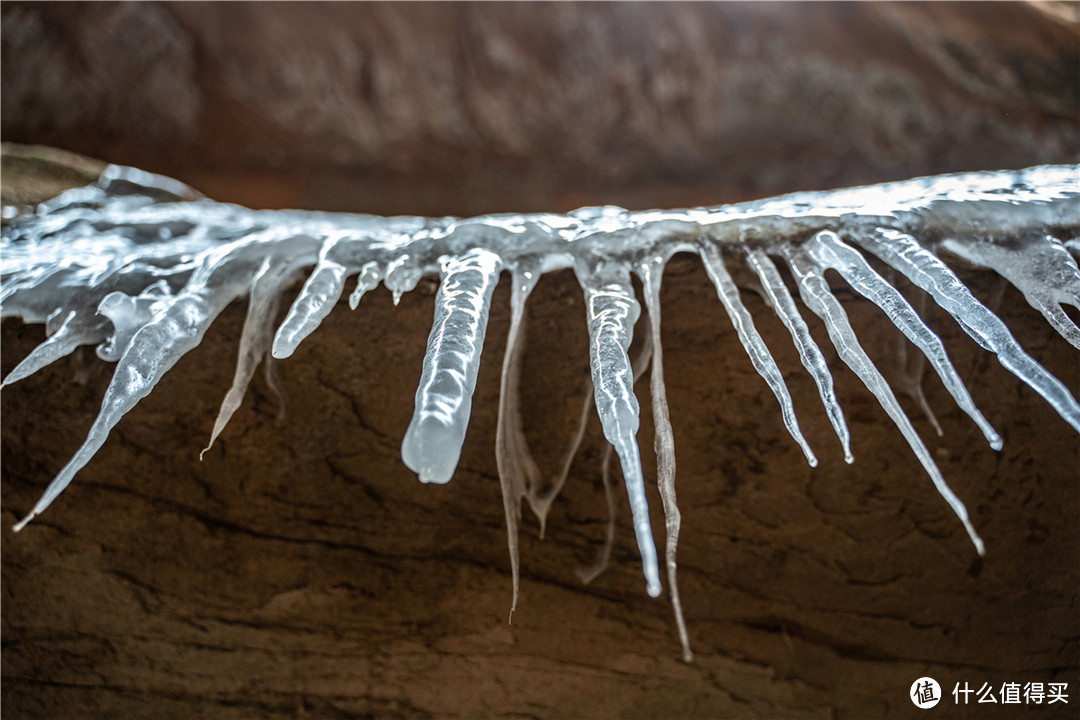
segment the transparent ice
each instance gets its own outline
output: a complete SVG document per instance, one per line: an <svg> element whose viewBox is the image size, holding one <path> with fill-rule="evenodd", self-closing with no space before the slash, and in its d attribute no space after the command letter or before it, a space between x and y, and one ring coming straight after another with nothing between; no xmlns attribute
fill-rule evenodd
<svg viewBox="0 0 1080 720"><path fill-rule="evenodd" d="M16 527L18 531L49 506L104 443L113 427L193 347L225 307L238 298L249 298L236 371L209 440L212 445L240 404L262 358L287 358L337 305L351 277L350 308L381 282L398 298L426 276L440 277L435 316L415 398L415 411L402 443L402 460L425 482L446 483L453 477L464 442L493 290L504 270L512 281L510 329L503 363L496 450L505 508L516 606L519 585L518 530L522 501L527 500L543 527L550 504L567 479L592 404L621 466L649 595L661 593L660 565L650 525L638 440L639 407L633 380L650 365L658 485L666 519L665 566L685 660L692 658L676 586L676 549L680 523L675 491L675 451L663 379L659 293L665 265L676 252L699 254L751 360L780 403L782 421L813 467L817 461L800 428L783 376L740 297L731 269L749 270L790 334L802 363L813 379L847 461L851 463L850 436L829 369L780 270L786 266L806 307L821 318L839 355L886 410L981 554L985 549L964 504L950 489L885 379L864 352L824 273L835 270L854 290L880 306L895 326L923 353L952 396L996 450L1002 439L977 409L938 339L904 297L867 260L874 257L924 290L980 345L1048 402L1079 433L1080 407L1067 388L1021 348L1000 319L974 297L943 259L951 256L994 270L1014 285L1067 341L1080 348L1080 331L1061 305L1080 308L1080 167L1046 166L1017 171L958 174L828 192L794 194L750 203L684 210L631 212L615 207L584 208L567 214L493 215L467 219L375 216L292 211L257 211L209 201L175 180L111 165L96 182L19 213L3 228L0 263L0 315L46 325L48 337L2 381L10 385L87 344L117 367L86 440ZM518 389L526 326L525 304L542 273L573 268L585 293L593 388L559 473L549 481L534 462L522 429ZM640 279L648 322L647 343L638 362L627 355L641 308L630 279ZM306 281L275 332L280 297L306 273ZM607 553L586 578L604 567L614 535L610 528Z"/></svg>

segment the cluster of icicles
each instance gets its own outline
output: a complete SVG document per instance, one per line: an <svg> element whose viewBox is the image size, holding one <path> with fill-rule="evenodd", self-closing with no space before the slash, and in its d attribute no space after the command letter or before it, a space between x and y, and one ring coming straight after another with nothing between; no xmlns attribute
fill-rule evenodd
<svg viewBox="0 0 1080 720"><path fill-rule="evenodd" d="M372 216L291 211L255 211L209 201L176 181L113 165L92 186L71 190L10 221L3 230L0 312L47 326L48 337L3 380L13 384L83 345L96 345L100 358L119 363L85 442L16 529L45 510L103 444L112 428L202 336L229 302L249 297L236 372L213 429L211 445L235 411L262 356L289 357L337 304L350 278L357 278L348 301L352 308L381 281L398 298L425 276L438 274L441 281L412 417L402 443L402 459L424 482L447 483L455 472L467 427L493 290L504 270L512 277L512 317L503 368L496 451L507 519L516 604L518 585L517 532L523 498L543 520L569 469L555 483L543 482L523 435L517 399L525 303L543 272L572 267L585 294L594 402L606 437L620 460L649 595L658 596L662 588L636 437L640 414L633 381L650 364L658 482L666 518L668 583L686 659L691 658L675 580L675 553L680 521L675 499L675 456L663 381L659 293L665 263L677 252L698 253L751 361L777 398L785 426L813 467L817 460L799 428L789 392L729 273L729 263L742 263L756 275L771 307L783 322L817 388L849 463L849 434L825 361L777 265L788 268L805 307L821 318L838 353L894 421L943 498L958 516L980 555L985 549L960 499L951 491L884 378L868 358L824 276L829 268L882 309L901 332L922 351L956 401L997 450L1002 439L974 405L939 340L899 292L867 262L872 254L930 295L973 339L1050 403L1080 433L1080 407L1065 386L1023 351L999 318L977 300L937 254L942 250L1005 276L1068 342L1080 349L1080 331L1060 306L1080 307L1080 191L1077 167L1047 166L1018 171L953 175L823 193L802 193L751 203L689 210L633 212L614 207L585 208L568 214L492 215L468 219ZM633 363L627 353L641 309L630 276L640 278L650 334L642 357ZM275 333L279 299L307 271L306 282Z"/></svg>

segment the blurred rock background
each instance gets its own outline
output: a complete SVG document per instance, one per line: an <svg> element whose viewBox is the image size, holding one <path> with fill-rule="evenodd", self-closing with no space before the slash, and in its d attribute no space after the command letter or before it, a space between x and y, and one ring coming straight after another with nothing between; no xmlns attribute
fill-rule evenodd
<svg viewBox="0 0 1080 720"><path fill-rule="evenodd" d="M1079 150L1080 68L1074 5L1040 3L23 3L3 3L2 134L7 141L47 144L179 177L218 199L248 204L394 213L445 214L572 209L583 204L614 203L632 207L710 204L957 170L996 169L1074 160Z"/></svg>

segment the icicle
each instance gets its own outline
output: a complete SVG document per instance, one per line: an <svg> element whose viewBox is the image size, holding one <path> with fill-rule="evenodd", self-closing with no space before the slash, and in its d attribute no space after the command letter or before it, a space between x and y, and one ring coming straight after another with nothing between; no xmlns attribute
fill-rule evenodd
<svg viewBox="0 0 1080 720"><path fill-rule="evenodd" d="M842 445L846 463L851 464L854 460L850 447L850 434L841 408L835 395L833 380L824 357L811 334L782 278L768 255L762 249L753 249L748 252L747 261L751 268L758 274L768 301L791 335L803 365L812 376L817 386L819 394L835 432Z"/></svg>
<svg viewBox="0 0 1080 720"><path fill-rule="evenodd" d="M652 356L651 362L652 370L650 381L655 432L654 447L657 458L657 482L665 514L666 536L665 555L670 595L685 662L692 662L693 656L690 646L677 581L677 547L681 524L681 514L678 507L675 486L676 465L673 433L670 418L663 372L663 357L661 337L660 290L664 268L668 258L664 256L654 256L639 265L639 273L643 286L643 292L650 321Z"/></svg>
<svg viewBox="0 0 1080 720"><path fill-rule="evenodd" d="M1080 406L1063 384L1024 351L1001 320L975 297L947 265L929 251L921 247L911 235L891 229L879 228L872 234L861 233L854 236L861 245L901 272L919 287L930 294L938 305L951 314L965 331L984 349L993 352L1004 367L1042 396L1073 428L1080 432Z"/></svg>
<svg viewBox="0 0 1080 720"><path fill-rule="evenodd" d="M275 358L286 358L291 356L303 340L315 330L334 308L343 291L347 268L329 257L331 252L338 242L337 238L326 242L320 252L319 261L302 288L273 339L271 352Z"/></svg>
<svg viewBox="0 0 1080 720"><path fill-rule="evenodd" d="M513 597L510 615L511 620L516 609L520 584L518 540L522 498L526 495L528 485L538 482L540 474L530 452L522 429L519 401L519 385L522 351L525 335L525 304L540 276L538 260L521 261L512 271L511 306L511 320L503 362L496 434L496 456L507 526L513 585Z"/></svg>
<svg viewBox="0 0 1080 720"><path fill-rule="evenodd" d="M593 259L588 263L579 263L575 269L585 294L590 342L590 357L596 407L607 439L614 447L620 459L649 594L655 598L661 591L657 558L650 522L639 450L635 438L639 423L639 406L633 391L633 372L627 352L632 338L633 326L640 314L640 306L634 297L627 268L620 263Z"/></svg>
<svg viewBox="0 0 1080 720"><path fill-rule="evenodd" d="M93 456L104 443L112 429L137 402L146 396L181 356L199 344L206 330L231 298L218 293L207 292L204 287L182 293L150 322L138 331L120 361L105 394L100 413L92 426L84 443L50 484L31 512L13 527L16 532L47 508L68 485L74 476Z"/></svg>
<svg viewBox="0 0 1080 720"><path fill-rule="evenodd" d="M986 553L984 543L970 522L966 507L947 484L922 441L901 408L889 386L860 345L840 303L832 294L823 276L823 269L817 266L812 259L801 250L786 248L783 253L799 284L800 293L804 301L824 322L831 339L841 358L858 376L898 427L941 495L961 521L980 557Z"/></svg>
<svg viewBox="0 0 1080 720"><path fill-rule="evenodd" d="M378 262L374 261L368 261L362 268L357 280L357 286L351 294L348 301L351 310L356 310L362 297L369 291L375 288L382 279L383 275ZM396 290L395 292L395 305L400 295Z"/></svg>
<svg viewBox="0 0 1080 720"><path fill-rule="evenodd" d="M0 387L5 387L25 378L56 361L67 356L80 346L99 343L107 339L109 324L106 318L96 318L89 320L79 315L76 310L64 312L58 329L43 342L36 347L3 379Z"/></svg>
<svg viewBox="0 0 1080 720"><path fill-rule="evenodd" d="M277 313L284 287L291 283L294 270L285 260L272 256L265 259L255 276L250 294L248 307L242 331L237 363L232 384L222 403L207 446L200 452L200 461L211 447L241 404L251 380L259 363L269 352L273 330L273 322Z"/></svg>
<svg viewBox="0 0 1080 720"><path fill-rule="evenodd" d="M383 282L386 287L392 292L394 306L398 305L403 294L414 289L423 274L423 268L411 254L402 254L387 265ZM364 279L365 275L363 273L356 290L350 298L350 306L354 310L367 287ZM460 260L466 260L462 256Z"/></svg>
<svg viewBox="0 0 1080 720"><path fill-rule="evenodd" d="M1061 336L1080 350L1080 330L1062 309L1061 304L1068 304L1080 310L1080 269L1064 245L1041 229L1033 229L1010 236L1007 243L978 238L946 239L941 247L975 264L993 269L1020 290L1029 304L1040 312ZM1077 222L1075 206L1072 221Z"/></svg>
<svg viewBox="0 0 1080 720"><path fill-rule="evenodd" d="M491 296L498 279L501 261L495 253L481 249L474 249L457 258L447 258L443 261L442 280L436 299L435 317L424 360L422 376L415 397L415 410L401 447L403 461L423 482L445 484L451 479L458 462L467 427L485 333Z"/></svg>
<svg viewBox="0 0 1080 720"><path fill-rule="evenodd" d="M960 408L974 420L993 449L1000 450L1003 444L1000 436L975 406L973 400L949 359L941 340L922 321L901 294L872 269L861 254L846 244L832 231L821 231L805 244L805 251L820 266L837 270L852 287L884 311L889 318L925 355Z"/></svg>
<svg viewBox="0 0 1080 720"><path fill-rule="evenodd" d="M618 513L618 497L614 491L614 483L611 478L611 462L614 449L609 443L605 448L602 464L602 483L604 487L606 504L608 509L608 519L604 544L596 562L592 566L579 568L576 573L584 584L589 584L609 567L615 541ZM632 360L633 380L635 386L648 367L653 356L652 336L646 329L641 347ZM647 316L642 320L648 325L649 321Z"/></svg>
<svg viewBox="0 0 1080 720"><path fill-rule="evenodd" d="M741 301L738 289L726 269L722 256L714 243L705 240L699 244L699 251L709 275L740 339L756 370L767 383L779 402L785 427L801 448L810 466L817 467L816 457L802 434L795 414L791 397L776 363L755 327L751 316Z"/></svg>

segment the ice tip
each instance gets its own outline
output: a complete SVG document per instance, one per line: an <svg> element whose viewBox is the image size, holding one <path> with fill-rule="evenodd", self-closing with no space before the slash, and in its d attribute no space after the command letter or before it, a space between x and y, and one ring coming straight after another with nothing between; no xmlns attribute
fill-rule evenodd
<svg viewBox="0 0 1080 720"><path fill-rule="evenodd" d="M293 353L294 348L288 342L283 339L279 336L274 339L271 350L271 356L276 359L284 359L290 357Z"/></svg>
<svg viewBox="0 0 1080 720"><path fill-rule="evenodd" d="M647 581L647 592L649 596L655 598L660 596L662 591L662 586L657 578L649 578Z"/></svg>
<svg viewBox="0 0 1080 720"><path fill-rule="evenodd" d="M18 533L35 517L35 513L32 512L12 526L13 532Z"/></svg>

